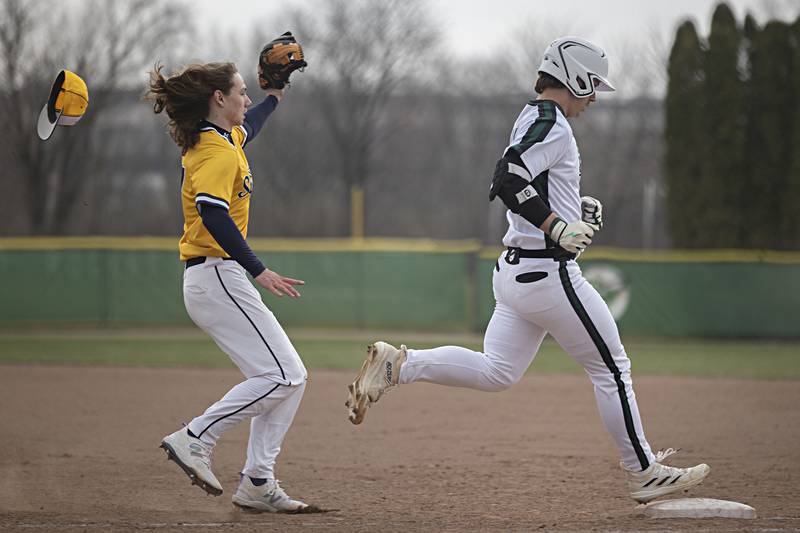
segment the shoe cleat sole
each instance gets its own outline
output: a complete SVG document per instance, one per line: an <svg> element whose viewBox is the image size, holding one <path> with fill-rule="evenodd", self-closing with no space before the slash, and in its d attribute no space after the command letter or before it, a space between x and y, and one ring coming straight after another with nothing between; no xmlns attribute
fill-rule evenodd
<svg viewBox="0 0 800 533"><path fill-rule="evenodd" d="M269 511L256 508L241 504L236 502L232 502L236 508L248 514L262 514L266 513L281 514L316 514L336 511L339 509L322 509L314 505L307 505L299 509L282 511L282 510Z"/></svg>
<svg viewBox="0 0 800 533"><path fill-rule="evenodd" d="M186 474L192 482L192 485L196 485L210 495L217 496L221 495L223 491L212 486L199 479L194 471L178 459L177 455L172 447L167 442L162 442L160 448L164 449L167 455L167 460L171 460L177 464Z"/></svg>
<svg viewBox="0 0 800 533"><path fill-rule="evenodd" d="M374 400L370 399L368 394L359 388L359 383L364 377L368 369L375 359L377 352L376 345L372 344L367 347L367 357L352 384L348 385L348 390L349 396L344 405L349 409L348 417L349 421L355 425L361 424L366 416L366 412L369 407L377 398Z"/></svg>

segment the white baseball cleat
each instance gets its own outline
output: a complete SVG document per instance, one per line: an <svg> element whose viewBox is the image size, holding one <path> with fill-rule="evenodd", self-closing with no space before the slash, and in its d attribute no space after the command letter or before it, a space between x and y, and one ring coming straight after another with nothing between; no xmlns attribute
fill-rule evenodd
<svg viewBox="0 0 800 533"><path fill-rule="evenodd" d="M160 446L165 450L169 459L174 461L189 477L194 483L211 495L218 496L224 492L221 485L211 470L210 459L212 447L204 443L199 439L189 436L187 428L183 428L164 438Z"/></svg>
<svg viewBox="0 0 800 533"><path fill-rule="evenodd" d="M702 482L710 472L710 467L706 464L701 464L688 468L678 468L664 465L659 462L677 452L671 448L656 453L656 460L646 470L639 472L632 471L621 465L627 475L630 494L633 499L641 503L646 503L656 498L669 494L685 490Z"/></svg>
<svg viewBox="0 0 800 533"><path fill-rule="evenodd" d="M363 420L370 405L378 401L383 394L398 384L401 365L405 362L407 349L403 344L399 349L385 342L379 341L367 347L367 356L353 383L348 386L348 397L345 404L349 411L349 420L354 424L360 424Z"/></svg>
<svg viewBox="0 0 800 533"><path fill-rule="evenodd" d="M249 511L280 513L300 513L310 508L304 502L290 498L280 486L278 480L268 480L264 485L258 486L254 485L248 476L242 475L239 485L232 499L234 505Z"/></svg>

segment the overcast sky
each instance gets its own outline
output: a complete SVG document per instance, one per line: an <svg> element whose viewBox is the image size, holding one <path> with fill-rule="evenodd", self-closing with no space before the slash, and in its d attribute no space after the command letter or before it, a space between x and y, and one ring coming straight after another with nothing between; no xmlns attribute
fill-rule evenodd
<svg viewBox="0 0 800 533"><path fill-rule="evenodd" d="M718 0L490 0L422 0L427 6L433 23L440 29L442 38L449 53L464 60L511 50L519 43L521 33L527 33L526 42L543 50L526 50L523 57L538 58L552 39L565 34L584 37L603 47L609 55L610 65L609 77L617 88L612 98L637 96L646 93L659 97L665 89L666 79L662 68L648 69L646 65L666 63L676 27L687 18L694 21L701 35L707 35L711 16ZM244 45L251 47L253 42L236 36L252 36L255 26L265 35L278 34L292 28L289 13L293 8L318 5L320 0L283 0L279 2L259 0L239 0L225 5L218 0L193 0L191 5L197 10L199 27L217 37L195 48L193 61L232 60L245 70L256 60L253 51L239 48ZM800 0L727 0L740 22L749 11L760 22L776 17L793 20L800 11ZM518 49L511 54L521 57Z"/></svg>
<svg viewBox="0 0 800 533"><path fill-rule="evenodd" d="M717 0L515 0L427 0L431 15L443 31L445 41L455 53L464 57L483 53L494 44L505 44L509 36L527 21L538 26L545 24L558 30L565 29L595 41L602 46L612 49L616 42L645 39L654 31L671 36L676 25L688 18L693 19L703 33L707 33L710 17ZM271 26L282 27L283 14L289 8L311 3L307 0L283 0L279 2L259 0L237 0L233 2L221 2L217 0L195 0L191 3L199 11L202 28L214 25L225 30L248 29L256 21L265 21ZM762 20L765 14L776 9L783 12L800 12L800 0L728 0L740 20L748 10Z"/></svg>

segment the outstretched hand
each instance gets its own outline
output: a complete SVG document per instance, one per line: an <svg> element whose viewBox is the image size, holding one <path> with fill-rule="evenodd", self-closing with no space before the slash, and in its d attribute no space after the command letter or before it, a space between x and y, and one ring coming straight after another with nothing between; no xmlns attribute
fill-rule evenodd
<svg viewBox="0 0 800 533"><path fill-rule="evenodd" d="M281 101L284 96L285 92L285 89L279 89L269 88L264 90L267 96L275 96L279 103Z"/></svg>
<svg viewBox="0 0 800 533"><path fill-rule="evenodd" d="M294 285L305 285L304 281L283 276L273 271L267 269L258 276L254 278L256 282L276 296L281 298L284 294L294 298L300 298L300 293L294 287Z"/></svg>
<svg viewBox="0 0 800 533"><path fill-rule="evenodd" d="M297 70L302 70L307 66L302 47L291 33L288 31L265 45L259 56L259 64L258 68L259 84L262 89L272 88L277 89L282 89L288 85L291 74Z"/></svg>

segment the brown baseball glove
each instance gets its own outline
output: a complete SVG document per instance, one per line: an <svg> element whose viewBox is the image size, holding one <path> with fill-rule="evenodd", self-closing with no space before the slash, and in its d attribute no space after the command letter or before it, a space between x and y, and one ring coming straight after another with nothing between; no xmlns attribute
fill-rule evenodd
<svg viewBox="0 0 800 533"><path fill-rule="evenodd" d="M287 32L266 44L260 53L258 74L260 88L265 89L282 89L289 84L289 77L296 70L303 70L307 65L302 48L290 31Z"/></svg>

